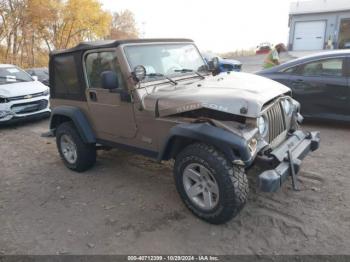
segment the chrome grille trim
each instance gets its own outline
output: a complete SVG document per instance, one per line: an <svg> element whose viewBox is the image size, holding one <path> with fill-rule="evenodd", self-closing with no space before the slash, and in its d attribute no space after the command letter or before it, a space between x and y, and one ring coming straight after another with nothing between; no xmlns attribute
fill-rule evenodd
<svg viewBox="0 0 350 262"><path fill-rule="evenodd" d="M39 92L41 93L37 93L20 96L14 97L5 98L9 101L13 101L22 100L29 99L25 97L29 96L27 95L32 96L29 98L34 98L42 96L44 96L44 92Z"/></svg>

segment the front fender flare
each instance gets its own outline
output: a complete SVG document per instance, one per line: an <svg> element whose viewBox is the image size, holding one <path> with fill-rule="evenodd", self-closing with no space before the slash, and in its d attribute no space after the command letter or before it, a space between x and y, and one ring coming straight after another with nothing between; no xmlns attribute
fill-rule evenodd
<svg viewBox="0 0 350 262"><path fill-rule="evenodd" d="M247 141L243 138L237 135L206 123L186 123L177 125L170 129L170 133L158 156L158 160L168 160L176 156L183 147L188 144L181 142L185 140L190 142L197 141L209 144L214 146L224 153L230 161L241 160L247 165L251 160L251 154L248 147Z"/></svg>
<svg viewBox="0 0 350 262"><path fill-rule="evenodd" d="M70 119L74 124L78 132L82 138L85 143L96 143L96 138L92 128L88 120L85 115L78 107L68 106L60 106L53 109L51 114L50 125L50 130L52 130L54 134L57 127L57 119L62 116Z"/></svg>

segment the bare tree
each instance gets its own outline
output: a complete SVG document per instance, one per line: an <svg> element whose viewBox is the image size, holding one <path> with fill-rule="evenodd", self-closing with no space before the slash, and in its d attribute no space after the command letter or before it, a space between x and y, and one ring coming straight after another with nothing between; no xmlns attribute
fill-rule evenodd
<svg viewBox="0 0 350 262"><path fill-rule="evenodd" d="M134 16L134 15L131 11L127 10L120 12L115 12L113 15L111 26L110 35L107 37L110 39L119 39L134 38L138 38L139 34L139 33L136 26L136 22Z"/></svg>

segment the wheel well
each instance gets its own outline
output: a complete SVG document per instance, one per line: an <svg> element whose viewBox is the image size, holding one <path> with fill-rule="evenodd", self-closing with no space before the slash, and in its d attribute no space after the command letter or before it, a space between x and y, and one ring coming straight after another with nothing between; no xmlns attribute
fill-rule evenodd
<svg viewBox="0 0 350 262"><path fill-rule="evenodd" d="M50 128L55 135L55 129L61 124L68 121L72 122L85 143L96 143L96 138L94 133L88 120L80 108L69 106L60 106L53 109L52 115L50 123Z"/></svg>
<svg viewBox="0 0 350 262"><path fill-rule="evenodd" d="M203 142L211 145L215 147L225 155L229 161L240 160L249 164L252 160L251 153L247 144L247 140L243 137L237 135L220 128L204 123L182 123L184 124L179 124L171 128L169 135L159 153L158 160L169 160L178 154L182 148L191 143L196 142Z"/></svg>
<svg viewBox="0 0 350 262"><path fill-rule="evenodd" d="M66 116L62 115L54 115L51 120L50 129L55 129L61 124L65 122L71 122L69 121L73 122L72 119Z"/></svg>
<svg viewBox="0 0 350 262"><path fill-rule="evenodd" d="M203 143L208 144L213 146L218 150L220 151L230 159L240 159L240 154L238 150L234 148L230 147L225 150L223 148L219 147L214 144L210 143L210 141L205 141L198 139L179 136L174 136L168 143L166 149L163 154L160 160L167 160L175 158L184 148L191 144L196 143Z"/></svg>
<svg viewBox="0 0 350 262"><path fill-rule="evenodd" d="M168 160L176 157L178 153L179 153L187 146L196 142L200 142L200 141L193 139L185 137L181 137L177 136L175 137L173 137L169 142L162 158L164 159L162 160Z"/></svg>

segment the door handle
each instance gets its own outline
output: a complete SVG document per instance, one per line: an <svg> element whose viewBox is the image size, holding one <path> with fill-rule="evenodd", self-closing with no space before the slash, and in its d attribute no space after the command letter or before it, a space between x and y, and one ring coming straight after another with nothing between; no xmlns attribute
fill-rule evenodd
<svg viewBox="0 0 350 262"><path fill-rule="evenodd" d="M97 94L93 91L89 91L89 95L90 101L95 101L93 102L97 101Z"/></svg>

